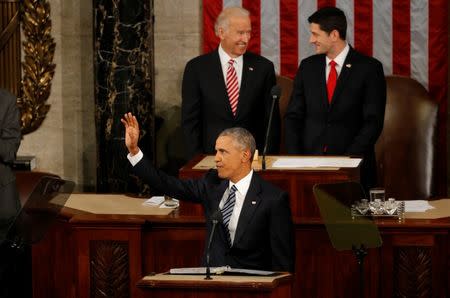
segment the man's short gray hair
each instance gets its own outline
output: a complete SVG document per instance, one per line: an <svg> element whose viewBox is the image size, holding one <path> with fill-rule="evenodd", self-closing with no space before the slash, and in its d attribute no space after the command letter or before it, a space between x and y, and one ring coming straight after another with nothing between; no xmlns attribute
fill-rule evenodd
<svg viewBox="0 0 450 298"><path fill-rule="evenodd" d="M255 140L252 134L247 130L243 128L239 127L232 127L234 128L230 128L226 129L220 133L219 137L226 136L227 136L231 137L236 145L242 150L244 150L249 149L251 154L251 160L253 160L253 157L256 149L256 145Z"/></svg>
<svg viewBox="0 0 450 298"><path fill-rule="evenodd" d="M218 36L219 32L219 28L224 28L225 30L228 28L229 22L229 18L235 16L239 16L248 17L250 16L250 12L242 7L232 6L233 7L228 7L224 8L217 18L214 27L216 36Z"/></svg>

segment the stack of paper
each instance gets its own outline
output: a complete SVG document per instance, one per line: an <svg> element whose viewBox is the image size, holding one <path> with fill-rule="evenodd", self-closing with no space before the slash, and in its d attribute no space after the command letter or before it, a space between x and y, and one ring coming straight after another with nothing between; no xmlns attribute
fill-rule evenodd
<svg viewBox="0 0 450 298"><path fill-rule="evenodd" d="M424 212L431 209L434 209L434 207L430 205L428 201L422 200L414 200L410 201L405 201L405 212Z"/></svg>
<svg viewBox="0 0 450 298"><path fill-rule="evenodd" d="M334 157L281 157L276 160L272 163L272 168L319 168L323 167L340 168L356 168L360 164L361 160L360 158L338 157L332 158Z"/></svg>
<svg viewBox="0 0 450 298"><path fill-rule="evenodd" d="M227 274L225 273L238 275L240 274L243 275L255 275L266 276L273 275L276 273L273 271L258 270L250 269L236 268L232 268L229 266L223 266L219 267L210 267L210 272L213 274ZM169 274L206 274L206 267L187 267L185 268L174 268L170 269Z"/></svg>
<svg viewBox="0 0 450 298"><path fill-rule="evenodd" d="M142 204L142 205L153 206L155 207L160 205L160 204L164 202L165 199L164 196L154 196L149 199L145 201Z"/></svg>

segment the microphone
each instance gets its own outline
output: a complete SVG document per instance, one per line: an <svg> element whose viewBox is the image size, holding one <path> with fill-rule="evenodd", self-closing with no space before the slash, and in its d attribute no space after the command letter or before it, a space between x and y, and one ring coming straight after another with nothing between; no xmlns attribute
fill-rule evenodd
<svg viewBox="0 0 450 298"><path fill-rule="evenodd" d="M263 152L262 163L262 169L265 170L266 168L265 158L268 145L272 120L274 111L275 105L278 99L280 98L281 94L281 87L277 85L276 85L271 88L272 103L269 118L269 120L267 128L266 135Z"/></svg>
<svg viewBox="0 0 450 298"><path fill-rule="evenodd" d="M217 223L222 222L222 214L220 210L216 210L211 216L211 220L213 225L212 228L209 238L206 253L206 275L205 280L211 280L210 265L210 248L213 238Z"/></svg>

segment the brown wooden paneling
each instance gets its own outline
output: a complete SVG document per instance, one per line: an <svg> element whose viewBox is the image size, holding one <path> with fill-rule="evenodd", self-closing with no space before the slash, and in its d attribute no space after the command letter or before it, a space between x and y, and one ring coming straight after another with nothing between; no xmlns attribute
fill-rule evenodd
<svg viewBox="0 0 450 298"><path fill-rule="evenodd" d="M150 253L149 257L144 259L143 267L144 275L152 273L167 272L170 268L185 267L197 267L201 262L202 254L204 250L205 238L205 230L203 225L193 225L183 225L171 226L163 225L153 226L153 228L149 228L149 232L144 234L143 245L143 250Z"/></svg>
<svg viewBox="0 0 450 298"><path fill-rule="evenodd" d="M0 80L0 88L5 88L17 96L20 96L21 66L21 49L19 13L20 7L20 0L7 0L9 1L2 0L0 3Z"/></svg>
<svg viewBox="0 0 450 298"><path fill-rule="evenodd" d="M138 287L143 291L144 297L159 298L171 297L200 298L259 298L288 298L292 297L292 274L281 273L281 276L272 281L265 280L265 278L255 277L245 281L244 280L236 281L235 277L230 277L224 276L219 279L212 276L212 280L205 280L201 275L191 280L187 280L181 276L173 280L166 280L163 275L154 276L153 278L142 280L138 283Z"/></svg>
<svg viewBox="0 0 450 298"><path fill-rule="evenodd" d="M124 298L130 297L130 285L129 258L128 243L124 241L98 240L92 240L90 243L90 296L92 298L111 297Z"/></svg>
<svg viewBox="0 0 450 298"><path fill-rule="evenodd" d="M65 220L60 220L57 225L53 225L42 240L37 244L33 245L32 252L32 275L33 297L59 297L76 298L75 268L76 268L75 248L76 246L72 232L72 226Z"/></svg>
<svg viewBox="0 0 450 298"><path fill-rule="evenodd" d="M165 217L145 217L109 215L71 214L66 210L65 214L70 217L69 222L62 221L50 231L45 240L33 247L33 275L34 297L91 297L92 289L96 284L91 281L93 252L90 245L94 241L112 241L112 243L127 243L129 263L129 286L132 297L141 297L145 294L136 287L136 283L140 278L153 272L164 272L173 267L199 266L203 252L205 240L205 225L203 217L173 215ZM403 222L387 219L376 221L383 241L382 248L369 249L364 265L365 291L366 297L399 297L403 294L421 293L422 297L449 297L450 261L449 238L450 218L434 220L417 220L407 219ZM336 251L331 245L325 228L319 219L295 217L296 257L296 272L294 276L293 297L346 297L359 297L358 268L355 257L351 251Z"/></svg>

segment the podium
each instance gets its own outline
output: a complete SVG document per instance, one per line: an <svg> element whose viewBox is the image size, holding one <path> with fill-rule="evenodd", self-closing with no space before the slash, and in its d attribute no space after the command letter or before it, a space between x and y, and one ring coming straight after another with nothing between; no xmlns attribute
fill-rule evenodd
<svg viewBox="0 0 450 298"><path fill-rule="evenodd" d="M266 298L287 298L292 297L292 284L293 278L290 273L280 273L275 276L254 276L232 275L213 275L213 280L205 280L203 275L182 275L160 274L146 276L139 281L137 285L143 293L142 297L163 298L167 297L174 298L182 297L185 298L212 298L216 297L227 298L251 298L255 297Z"/></svg>

